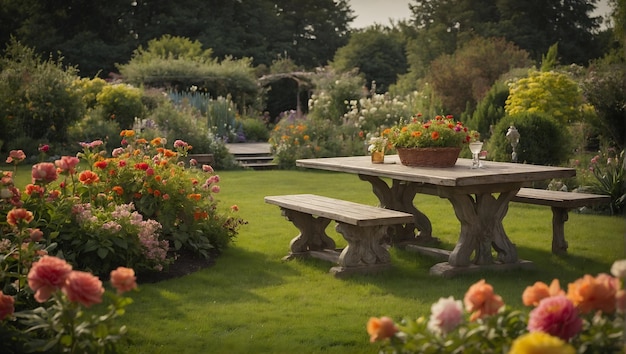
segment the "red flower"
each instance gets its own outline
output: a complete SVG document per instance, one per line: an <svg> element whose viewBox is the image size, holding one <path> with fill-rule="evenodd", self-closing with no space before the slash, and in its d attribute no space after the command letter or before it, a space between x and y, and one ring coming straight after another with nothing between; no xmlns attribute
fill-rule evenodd
<svg viewBox="0 0 626 354"><path fill-rule="evenodd" d="M141 163L136 163L134 166L135 169L143 170L146 171L149 167L149 165L147 163L143 162Z"/></svg>
<svg viewBox="0 0 626 354"><path fill-rule="evenodd" d="M94 163L94 167L101 169L105 169L107 167L108 163L106 160L101 160Z"/></svg>

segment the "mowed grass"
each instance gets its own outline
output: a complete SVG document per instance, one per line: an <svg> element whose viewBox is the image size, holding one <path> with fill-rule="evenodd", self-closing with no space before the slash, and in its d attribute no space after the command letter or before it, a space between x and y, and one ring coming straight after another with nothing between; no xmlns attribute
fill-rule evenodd
<svg viewBox="0 0 626 354"><path fill-rule="evenodd" d="M389 316L397 320L406 317L415 318L429 313L431 304L441 297L453 296L460 300L470 285L483 278L492 284L508 305L521 309L521 294L525 287L539 280L546 282L559 277L562 287L586 273L608 272L613 261L624 257L625 221L619 217L571 213L565 229L570 251L567 255L557 256L551 253L551 213L550 208L512 203L504 224L508 235L517 246L520 258L534 262L536 269L501 272L484 272L447 279L429 275L429 269L437 260L408 251L391 249L393 269L377 275L358 275L339 280L327 272L332 264L315 259L282 261L289 249L289 242L299 231L282 216L278 207L264 203L264 195L312 193L374 205L377 201L368 183L359 180L356 175L315 171L228 171L219 173L221 178L219 199L224 208L237 203L242 217L248 221L231 247L225 250L214 266L184 277L152 284L141 284L139 291L131 294L134 301L120 321L128 326L132 343L122 350L127 353L377 353L378 346L367 341L366 324L370 316ZM452 249L458 237L460 226L448 201L434 196L417 195L414 203L431 218L434 235L442 240L441 248ZM346 243L330 226L328 232L341 248Z"/></svg>

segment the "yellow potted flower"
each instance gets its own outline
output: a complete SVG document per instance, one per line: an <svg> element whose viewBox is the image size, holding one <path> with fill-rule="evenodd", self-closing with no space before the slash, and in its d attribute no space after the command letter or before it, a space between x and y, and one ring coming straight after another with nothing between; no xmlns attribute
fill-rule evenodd
<svg viewBox="0 0 626 354"><path fill-rule="evenodd" d="M402 164L409 166L426 167L449 167L454 166L463 145L469 142L470 138L469 131L461 122L455 121L452 115L443 116L439 115L432 119L424 121L421 120L421 115L416 115L408 123L402 122L385 131L385 135L393 147L397 150Z"/></svg>

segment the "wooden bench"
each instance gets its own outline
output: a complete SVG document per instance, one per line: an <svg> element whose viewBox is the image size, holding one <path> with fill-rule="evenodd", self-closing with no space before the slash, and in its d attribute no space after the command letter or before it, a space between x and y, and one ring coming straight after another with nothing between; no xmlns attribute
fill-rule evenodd
<svg viewBox="0 0 626 354"><path fill-rule="evenodd" d="M553 231L552 248L552 252L556 254L567 253L568 244L564 235L564 225L568 218L568 214L569 210L586 206L591 206L603 204L608 204L610 201L610 196L606 195L545 190L529 188L521 188L519 192L510 201L522 203L550 206L553 214L552 221Z"/></svg>
<svg viewBox="0 0 626 354"><path fill-rule="evenodd" d="M381 241L388 233L390 225L410 223L414 221L412 214L310 194L300 194L296 195L266 196L264 202L280 206L283 215L299 229L300 233L290 241L290 254L285 259L310 256L334 262L339 265L329 271L337 276L355 273L367 273L379 271L391 266L390 254ZM347 242L347 246L342 250L337 250L334 240L327 235L325 231L331 220L336 221L336 231L342 235Z"/></svg>

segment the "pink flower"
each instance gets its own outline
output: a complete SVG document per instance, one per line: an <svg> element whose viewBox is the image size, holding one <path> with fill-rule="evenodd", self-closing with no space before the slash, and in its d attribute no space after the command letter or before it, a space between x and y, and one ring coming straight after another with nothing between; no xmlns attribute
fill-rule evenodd
<svg viewBox="0 0 626 354"><path fill-rule="evenodd" d="M47 153L49 150L50 149L49 145L45 144L44 145L40 145L38 149L39 151L43 153Z"/></svg>
<svg viewBox="0 0 626 354"><path fill-rule="evenodd" d="M111 271L110 276L112 286L116 288L118 293L119 294L135 289L137 286L135 273L133 269L123 267L119 267L115 270Z"/></svg>
<svg viewBox="0 0 626 354"><path fill-rule="evenodd" d="M44 163L39 163L32 166L32 183L41 182L45 184L55 181L58 177L56 168L54 164L47 162L42 162Z"/></svg>
<svg viewBox="0 0 626 354"><path fill-rule="evenodd" d="M72 267L65 260L50 256L44 256L38 261L34 263L28 274L28 282L29 286L35 293L35 299L41 303L47 301L53 292L62 287L65 283L67 278L72 271Z"/></svg>
<svg viewBox="0 0 626 354"><path fill-rule="evenodd" d="M216 185L215 185L211 187L211 192L215 193L219 193L220 191L220 187Z"/></svg>
<svg viewBox="0 0 626 354"><path fill-rule="evenodd" d="M532 332L540 331L560 338L566 341L578 334L582 328L582 319L578 316L578 312L572 302L565 295L559 295L546 298L540 301L539 305L529 313L528 330Z"/></svg>
<svg viewBox="0 0 626 354"><path fill-rule="evenodd" d="M89 307L94 304L102 302L102 296L105 291L99 278L88 272L76 271L72 271L67 278L67 281L62 290L66 295L70 301L80 303L85 306Z"/></svg>
<svg viewBox="0 0 626 354"><path fill-rule="evenodd" d="M1 321L10 316L14 313L14 299L12 296L6 295L1 291L0 292L0 321Z"/></svg>
<svg viewBox="0 0 626 354"><path fill-rule="evenodd" d="M463 316L463 305L460 300L456 300L451 296L447 298L440 298L436 303L431 306L431 315L428 323L428 327L432 332L445 335L457 327L462 322Z"/></svg>
<svg viewBox="0 0 626 354"><path fill-rule="evenodd" d="M213 168L209 165L204 164L202 167L202 170L205 172L212 173L214 172Z"/></svg>
<svg viewBox="0 0 626 354"><path fill-rule="evenodd" d="M16 164L24 160L26 157L25 153L21 150L11 150L7 159L6 158L6 163L14 163Z"/></svg>
<svg viewBox="0 0 626 354"><path fill-rule="evenodd" d="M183 148L188 146L188 143L185 142L181 140L175 140L174 144L172 145L176 148Z"/></svg>
<svg viewBox="0 0 626 354"><path fill-rule="evenodd" d="M198 164L197 160L192 158L189 162L190 166L196 166Z"/></svg>
<svg viewBox="0 0 626 354"><path fill-rule="evenodd" d="M63 172L68 172L66 173L74 174L75 172L75 168L79 163L80 162L78 158L73 156L63 156L58 160L54 162L56 166L57 167Z"/></svg>

